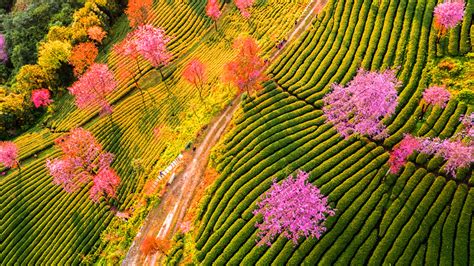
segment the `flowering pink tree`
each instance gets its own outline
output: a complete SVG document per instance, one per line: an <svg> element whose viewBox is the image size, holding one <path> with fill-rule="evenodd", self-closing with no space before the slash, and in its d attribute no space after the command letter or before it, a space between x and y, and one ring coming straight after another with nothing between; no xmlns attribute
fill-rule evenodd
<svg viewBox="0 0 474 266"><path fill-rule="evenodd" d="M447 1L449 2L440 3L435 7L434 12L435 26L439 28L441 33L453 28L459 23L461 22L464 16L464 11L465 3L462 1L453 1L455 2Z"/></svg>
<svg viewBox="0 0 474 266"><path fill-rule="evenodd" d="M216 0L208 0L206 7L206 15L210 17L214 22L215 28L217 32L217 21L221 15L222 14L219 8L218 1Z"/></svg>
<svg viewBox="0 0 474 266"><path fill-rule="evenodd" d="M255 0L235 0L235 4L240 11L242 15L244 18L249 19L250 17L250 12L247 10L254 4Z"/></svg>
<svg viewBox="0 0 474 266"><path fill-rule="evenodd" d="M390 172L394 174L398 173L400 171L401 167L405 165L407 161L408 156L410 156L416 150L420 149L421 145L418 139L412 136L413 135L406 134L403 139L390 153L389 163L390 167Z"/></svg>
<svg viewBox="0 0 474 266"><path fill-rule="evenodd" d="M107 115L112 113L112 108L106 98L109 94L115 90L117 86L117 82L115 81L113 73L111 72L106 64L93 64L88 71L83 74L69 89L70 93L75 96L76 104L79 108L85 108L93 106L100 106L101 108L100 115Z"/></svg>
<svg viewBox="0 0 474 266"><path fill-rule="evenodd" d="M266 244L271 246L271 242L280 234L293 241L296 245L300 237L307 237L311 236L319 239L325 230L324 223L327 217L335 215L334 210L327 204L327 197L321 194L319 189L315 186L307 182L308 174L300 170L295 179L291 175L280 184L274 182L270 190L265 193L262 198L253 214L263 216L263 222L255 224L259 230L258 234L259 240L258 245Z"/></svg>
<svg viewBox="0 0 474 266"><path fill-rule="evenodd" d="M7 51L6 40L4 35L0 33L0 63L5 63L8 59L8 55Z"/></svg>
<svg viewBox="0 0 474 266"><path fill-rule="evenodd" d="M0 141L0 163L4 165L5 167L10 168L14 167L16 164L21 171L19 160L18 162L18 149L15 143L10 141Z"/></svg>
<svg viewBox="0 0 474 266"><path fill-rule="evenodd" d="M90 196L93 201L98 202L99 197L104 194L111 197L115 197L115 192L120 182L120 180L110 166L114 158L113 154L104 151L101 144L97 142L92 133L82 128L76 128L64 137L55 140L56 145L62 150L63 156L53 160L47 159L46 165L50 173L53 177L53 183L61 186L66 192L73 193L92 181L93 185L90 191Z"/></svg>
<svg viewBox="0 0 474 266"><path fill-rule="evenodd" d="M162 76L161 67L168 65L172 58L172 54L167 50L167 44L171 41L170 37L166 35L164 30L160 28L156 28L148 24L143 26L139 26L136 32L137 40L137 48L139 53L154 67L159 69Z"/></svg>
<svg viewBox="0 0 474 266"><path fill-rule="evenodd" d="M207 78L205 65L198 59L192 59L186 66L182 74L184 79L195 86L199 93L199 95L201 99L202 102L203 100L202 95L202 91Z"/></svg>
<svg viewBox="0 0 474 266"><path fill-rule="evenodd" d="M340 134L347 138L352 134L366 135L375 139L381 139L388 136L385 125L382 123L382 119L393 115L398 102L397 97L397 89L401 84L397 79L394 71L389 70L382 72L371 72L360 69L354 79L348 83L346 87L336 84L332 85L333 91L323 98L325 105L323 109L328 121L332 123Z"/></svg>
<svg viewBox="0 0 474 266"><path fill-rule="evenodd" d="M423 94L423 101L428 105L436 105L440 107L440 108L444 108L449 100L450 98L450 92L443 87L436 86L432 86L424 91ZM421 108L423 109L423 113L426 112L426 108Z"/></svg>
<svg viewBox="0 0 474 266"><path fill-rule="evenodd" d="M120 183L120 178L113 169L109 168L101 169L93 179L93 185L90 190L90 195L91 199L95 202L99 202L101 196L111 197L115 197L117 189Z"/></svg>
<svg viewBox="0 0 474 266"><path fill-rule="evenodd" d="M462 137L474 138L474 112L472 112L468 115L462 115L460 118L461 123L463 128L459 135Z"/></svg>
<svg viewBox="0 0 474 266"><path fill-rule="evenodd" d="M52 103L50 92L48 89L37 89L32 91L31 99L35 107L38 108L42 106L46 107L47 106Z"/></svg>
<svg viewBox="0 0 474 266"><path fill-rule="evenodd" d="M437 138L432 139L430 138L420 138L420 152L432 155L439 156L446 160L445 169L447 173L455 177L456 176L455 171L459 168L469 167L474 161L474 147L470 141L466 143L459 140L441 140Z"/></svg>

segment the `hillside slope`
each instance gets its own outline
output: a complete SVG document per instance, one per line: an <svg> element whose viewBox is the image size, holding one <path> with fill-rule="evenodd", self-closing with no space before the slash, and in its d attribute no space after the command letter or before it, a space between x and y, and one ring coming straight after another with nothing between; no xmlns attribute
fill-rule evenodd
<svg viewBox="0 0 474 266"><path fill-rule="evenodd" d="M474 194L472 169L455 179L441 170L444 161L421 155L413 157L399 176L388 175L388 151L403 138L403 133L411 132L421 136L448 138L460 130L459 116L474 111L474 106L451 99L445 109L436 108L430 109L423 120L417 120L421 112L420 102L423 89L429 85L427 64L437 56L437 33L433 26L433 10L438 1L428 0L374 1L366 0L330 0L311 28L271 66L270 72L273 78L254 102L244 102L244 112L235 119L235 126L219 148L217 169L221 174L201 204L196 235L197 259L204 265L240 264L245 265L299 265L367 264L468 265L474 263L473 222ZM399 104L396 114L387 121L390 137L379 143L352 138L345 140L326 122L321 110L323 98L334 82L348 83L360 67L371 70L398 68L398 79L404 83L399 92ZM252 214L257 200L271 185L274 178L280 180L299 169L310 173L310 181L319 187L336 209L336 215L327 220L327 231L320 240L308 238L295 247L291 242L280 236L271 247L256 247L256 217ZM463 24L450 33L448 50L449 54L464 54L472 49L472 0L468 6Z"/></svg>
<svg viewBox="0 0 474 266"><path fill-rule="evenodd" d="M234 6L225 7L225 16L219 23L217 33L211 21L204 15L205 1L155 1L151 24L164 28L173 39L168 47L175 56L171 65L164 70L166 81L175 96L169 95L159 73L144 62L140 63L146 74L140 77L140 84L149 91L145 95L146 110L143 105L141 96L134 88L131 80L122 80L117 91L110 97L114 106L113 121L98 116L98 110L80 110L75 107L72 97L66 96L55 104L56 110L50 121L54 131L37 126L13 141L19 146L22 171L12 170L1 180L2 194L2 252L1 264L26 263L54 264L79 264L84 256L94 251L101 235L112 219L116 219L105 202L97 205L90 201L87 194L89 187L87 186L77 193L67 194L59 187L52 184L52 179L45 166L46 159L58 157L60 153L53 145L53 141L72 128L80 126L92 132L107 151L114 153L117 157L112 165L122 179L117 198L111 201L122 211L132 206L136 194L140 193L146 180L156 177L161 169L173 160L202 127L234 97L235 91L220 82L222 67L233 56L232 41L241 34L249 34L258 39L264 53L268 57L276 41L286 34L302 11L307 1L302 0L284 1L265 0L257 1L250 22L245 21ZM206 104L201 102L196 89L181 79L181 73L185 64L194 57L200 58L208 67L209 84L205 87ZM106 62L117 74L125 68L132 68L133 62L126 62L113 52L101 55L101 61ZM145 171L136 172L131 163L139 158ZM115 34L123 37L126 31L125 24L114 27ZM153 133L153 129L159 127L168 133L156 138ZM283 16L283 10L290 12Z"/></svg>

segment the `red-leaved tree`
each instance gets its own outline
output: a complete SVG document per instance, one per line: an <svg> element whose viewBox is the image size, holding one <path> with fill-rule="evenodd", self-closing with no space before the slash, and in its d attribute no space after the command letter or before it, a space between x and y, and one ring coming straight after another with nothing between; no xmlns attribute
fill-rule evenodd
<svg viewBox="0 0 474 266"><path fill-rule="evenodd" d="M394 174L398 173L402 167L406 164L408 157L415 151L420 149L421 145L418 139L412 136L413 135L406 134L401 142L397 145L395 147L390 153L389 163L390 167L390 172Z"/></svg>
<svg viewBox="0 0 474 266"><path fill-rule="evenodd" d="M20 164L17 158L18 158L18 149L17 145L13 142L9 141L0 141L0 163L4 165L5 167L10 168L14 167L16 164L20 170Z"/></svg>
<svg viewBox="0 0 474 266"><path fill-rule="evenodd" d="M219 5L217 0L208 0L206 7L206 15L212 19L214 22L216 32L217 30L217 21L221 15L222 14L219 8Z"/></svg>
<svg viewBox="0 0 474 266"><path fill-rule="evenodd" d="M52 103L50 92L48 89L35 89L37 90L33 90L31 95L31 99L35 107L38 108L42 106L46 107L47 106Z"/></svg>
<svg viewBox="0 0 474 266"><path fill-rule="evenodd" d="M382 72L371 72L360 69L354 79L348 83L345 87L338 84L332 84L333 91L325 96L323 100L325 104L323 110L328 121L333 124L338 132L346 138L353 134L366 135L375 139L381 139L388 136L385 125L382 123L382 119L390 116L395 113L395 109L398 103L397 96L397 89L401 84L397 79L394 71L389 70Z"/></svg>
<svg viewBox="0 0 474 266"><path fill-rule="evenodd" d="M78 190L93 181L93 185L89 192L91 199L95 202L99 202L101 196L114 197L117 189L120 183L120 179L110 166L114 158L113 154L104 151L102 146L95 138L92 133L82 128L76 128L65 136L55 140L55 144L60 148L63 153L62 157L51 160L47 159L46 165L53 179L53 183L62 187L66 192L71 193Z"/></svg>
<svg viewBox="0 0 474 266"><path fill-rule="evenodd" d="M259 54L260 49L255 39L249 37L237 38L232 47L239 52L233 60L225 65L224 80L230 82L238 88L240 93L246 91L250 96L251 92L260 90L262 87L261 83L268 79L264 72L266 64Z"/></svg>
<svg viewBox="0 0 474 266"><path fill-rule="evenodd" d="M321 194L318 188L307 181L309 175L303 171L299 171L295 179L291 175L280 184L274 182L270 190L265 193L262 198L257 204L257 209L252 213L255 215L261 215L263 218L263 222L255 224L259 230L257 235L259 239L258 246L265 244L271 245L271 242L280 234L289 239L296 245L301 237L315 237L319 239L326 229L324 223L327 217L335 215L334 210L327 204L327 197Z"/></svg>
<svg viewBox="0 0 474 266"><path fill-rule="evenodd" d="M86 108L96 106L101 106L101 115L108 115L112 113L112 108L106 98L111 93L117 88L117 82L115 81L113 73L111 72L106 64L93 64L88 71L79 78L69 89L70 93L75 96L76 105L80 108Z"/></svg>
<svg viewBox="0 0 474 266"><path fill-rule="evenodd" d="M205 65L198 59L192 59L186 66L182 74L184 79L195 86L199 93L199 94L201 101L203 101L202 92L204 89L204 85L207 80L206 69Z"/></svg>
<svg viewBox="0 0 474 266"><path fill-rule="evenodd" d="M152 8L153 0L129 0L128 3L127 10L126 8L125 13L129 19L130 27L134 28L136 27L144 24L149 16L150 13Z"/></svg>
<svg viewBox="0 0 474 266"><path fill-rule="evenodd" d="M83 74L94 62L98 54L98 50L94 43L90 42L85 42L77 45L72 49L71 54L69 58L69 62L73 67L73 74L77 77Z"/></svg>

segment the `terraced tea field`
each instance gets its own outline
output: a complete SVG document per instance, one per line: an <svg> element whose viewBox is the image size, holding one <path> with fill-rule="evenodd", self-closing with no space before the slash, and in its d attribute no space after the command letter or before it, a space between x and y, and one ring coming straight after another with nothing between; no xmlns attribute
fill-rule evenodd
<svg viewBox="0 0 474 266"><path fill-rule="evenodd" d="M99 117L99 108L84 110L76 108L73 97L65 94L54 103L52 117L43 116L37 125L13 140L20 150L21 169L9 169L1 179L2 252L0 264L44 264L48 265L117 264L127 253L122 251L104 257L110 236L104 233L116 224L124 224L106 202L96 204L88 198L89 184L76 193L67 193L53 183L45 161L62 155L53 141L77 126L92 132L105 149L116 156L112 165L122 180L117 195L111 202L121 212L136 206L148 180L154 180L211 121L237 97L241 97L240 105L225 135L214 148L209 167L219 173L200 200L191 232L179 236L181 242L174 247L185 261L202 265L474 265L474 178L472 167L458 171L455 178L444 170L445 160L415 152L398 175L389 173L389 153L409 132L415 136L447 139L463 130L460 118L474 112L472 101L460 101L453 96L444 108L432 105L424 113L422 101L423 91L434 83L430 69L446 56L465 63L466 68L474 66L474 3L467 0L463 21L442 39L435 27L433 9L441 0L256 0L248 20L244 19L232 1L219 1L222 17L217 20L217 28L205 12L207 0L155 0L147 23L164 29L172 38L167 47L173 55L170 65L163 68L164 81L159 72L143 60L138 62L143 74L134 73L145 92L142 96L131 78L120 78L118 87L109 98L115 109L110 119ZM402 86L398 90L398 104L395 115L384 120L390 136L381 142L362 137L343 138L326 119L323 112L323 97L329 93L333 83L348 84L360 68L373 71L395 69ZM253 214L258 200L271 186L274 179L281 180L299 170L309 172L310 182L318 187L336 213L326 221L327 230L320 239L302 238L297 245L280 235L271 246L257 246L257 223L261 219ZM242 94L222 80L224 66L236 56L233 41L239 36L251 36L258 41L262 58L269 63L266 72L269 78L255 97ZM125 15L110 30L107 44L100 50L98 62L107 64L116 75L137 67L136 63L118 54L111 48L130 31ZM207 67L208 82L203 86L204 101L196 89L181 77L187 62L198 57ZM277 54L276 43L300 32ZM473 85L472 68L463 76L466 86ZM118 239L130 247L133 236L128 235ZM167 228L177 228L168 221ZM134 166L139 160L141 171Z"/></svg>
<svg viewBox="0 0 474 266"><path fill-rule="evenodd" d="M21 172L12 169L1 181L2 221L2 253L1 264L47 264L51 265L78 264L88 254L95 252L102 233L111 221L116 218L106 203L98 205L90 201L87 194L90 186L85 187L77 193L69 194L53 184L45 165L45 159L60 156L59 150L53 146L53 141L72 128L80 126L91 131L106 150L115 154L116 158L112 166L122 178L116 200L112 200L122 211L132 206L134 197L142 191L145 180L156 178L161 170L175 158L188 143L193 140L200 128L204 125L230 101L234 98L235 90L219 83L223 65L233 56L232 41L241 34L248 34L258 39L265 55L269 55L276 41L287 33L304 8L307 1L300 0L286 1L260 1L254 6L251 22L244 21L235 7L224 4L225 17L219 20L218 31L214 30L213 22L205 15L206 1L154 1L153 13L149 22L165 29L167 34L173 38L168 47L174 56L171 65L164 69L165 79L175 96L172 101L158 72L145 62L139 62L145 73L140 79L140 84L150 93L145 93L146 108L144 110L140 94L134 87L131 79L122 80L111 98L114 107L113 122L98 116L98 109L84 111L76 108L72 97L67 96L55 105L56 110L50 121L57 134L38 126L14 140L20 150ZM185 64L196 56L208 66L209 83L204 93L206 104L200 101L197 90L182 79L181 74ZM135 62L125 61L110 49L110 53L101 52L101 61L106 62L116 74L126 67L130 69ZM112 28L113 41L123 38L128 29L127 19L122 19ZM134 159L140 159L145 170L137 173L132 166ZM152 131L159 126L167 133L156 139ZM282 16L283 10L291 12Z"/></svg>
<svg viewBox="0 0 474 266"><path fill-rule="evenodd" d="M313 22L312 26L273 63L268 71L272 77L254 102L247 101L243 103L244 112L235 118L235 126L227 135L218 150L217 169L221 174L209 190L209 195L203 199L197 221L196 238L197 260L204 265L216 264L271 265L334 265L386 265L471 265L474 261L474 193L472 168L454 178L441 171L443 160L422 155L410 156L410 161L400 175L388 175L388 151L409 132L421 136L448 138L460 130L460 115L473 113L474 105L451 100L445 109L436 107L429 110L424 119L420 121L422 92L430 83L427 76L427 64L438 56L437 33L433 26L433 10L438 1L425 0L377 1L355 0L331 0ZM399 104L393 118L386 121L390 137L381 142L353 138L343 139L332 126L326 123L322 113L323 96L329 92L331 83L346 83L352 79L360 67L370 70L398 67L397 77L404 84L399 91ZM256 246L257 217L252 214L257 200L271 186L273 177L280 180L299 169L309 172L311 182L318 186L336 210L336 215L327 219L327 231L320 240L310 238L303 240L296 246L281 235L271 246ZM472 2L468 2L463 23L449 34L447 52L453 55L464 54L471 51L474 43L472 21L474 6Z"/></svg>

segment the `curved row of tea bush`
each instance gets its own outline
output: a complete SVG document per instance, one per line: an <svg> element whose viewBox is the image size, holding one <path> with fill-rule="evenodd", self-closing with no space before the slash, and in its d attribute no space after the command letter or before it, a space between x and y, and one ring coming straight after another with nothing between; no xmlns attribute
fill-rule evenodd
<svg viewBox="0 0 474 266"><path fill-rule="evenodd" d="M452 99L445 109L430 108L420 121L422 91L430 85L426 75L426 64L437 56L436 31L433 26L433 10L438 1L430 0L382 1L346 0L342 1L330 1L302 36L273 62L269 71L272 78L257 98L245 100L242 113L234 119L236 123L219 148L216 168L221 174L208 190L208 194L203 198L197 218L196 239L197 259L203 264L283 265L314 264L328 265L335 264L448 264L454 262L466 265L472 262L472 244L468 240L473 233L472 218L474 190L472 186L472 170L466 171L455 180L442 170L443 162L440 158L421 158L412 155L408 164L399 175L388 175L388 151L402 139L404 133L410 132L433 137L450 137L460 130L460 115L472 112L472 107ZM332 83L350 81L359 67L372 70L397 68L398 77L403 84L399 91L399 104L396 114L386 121L391 136L380 145L367 140L343 139L325 121L321 109L323 96L329 91ZM309 238L301 241L297 247L281 236L270 246L256 247L256 218L252 215L257 200L271 185L274 179L281 180L298 169L310 172L310 179L330 199L330 205L336 208L336 216L327 219L328 230L320 240ZM466 12L466 20L449 37L450 43L453 34L458 34L461 40L469 39L469 30L464 24L472 20L472 13Z"/></svg>

